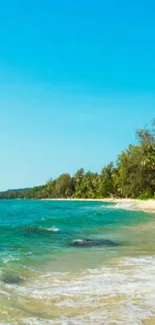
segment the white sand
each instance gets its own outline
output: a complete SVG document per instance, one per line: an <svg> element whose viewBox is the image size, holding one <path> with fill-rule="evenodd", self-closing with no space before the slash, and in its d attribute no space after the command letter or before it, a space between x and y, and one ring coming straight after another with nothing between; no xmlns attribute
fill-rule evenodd
<svg viewBox="0 0 155 325"><path fill-rule="evenodd" d="M108 202L116 203L116 207L119 208L130 210L139 210L151 213L155 213L155 200L151 199L149 200L145 200L127 199L106 199L103 201Z"/></svg>

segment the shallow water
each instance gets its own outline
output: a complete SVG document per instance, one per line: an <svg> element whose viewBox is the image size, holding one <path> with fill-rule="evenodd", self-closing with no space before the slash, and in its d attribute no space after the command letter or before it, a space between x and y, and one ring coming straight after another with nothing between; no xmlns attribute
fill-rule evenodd
<svg viewBox="0 0 155 325"><path fill-rule="evenodd" d="M60 324L69 325L74 324L78 325L96 324L101 325L126 324L143 325L155 324L155 215L138 212L115 209L114 205L98 202L19 201L9 201L0 201L0 324ZM102 239L111 241L117 244L89 247L75 247L70 244L77 239Z"/></svg>

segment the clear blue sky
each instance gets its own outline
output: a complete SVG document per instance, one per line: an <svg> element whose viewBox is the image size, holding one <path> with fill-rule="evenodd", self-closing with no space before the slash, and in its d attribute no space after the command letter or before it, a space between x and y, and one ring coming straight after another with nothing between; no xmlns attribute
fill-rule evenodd
<svg viewBox="0 0 155 325"><path fill-rule="evenodd" d="M111 160L115 160L119 152L124 149L131 142L135 141L134 134L135 129L151 122L155 115L155 2L150 0L105 1L91 0L76 1L29 0L25 1L17 0L1 0L0 17L0 145L1 152L0 177L0 190L11 188L25 187L41 184L63 172L74 173L78 167L98 171Z"/></svg>

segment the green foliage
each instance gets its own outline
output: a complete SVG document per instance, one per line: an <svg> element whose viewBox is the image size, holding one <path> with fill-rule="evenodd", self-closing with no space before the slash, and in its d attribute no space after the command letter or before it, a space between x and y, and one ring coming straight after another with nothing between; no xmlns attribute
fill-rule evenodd
<svg viewBox="0 0 155 325"><path fill-rule="evenodd" d="M65 198L72 197L74 192L74 185L72 177L68 174L62 174L62 175L58 177L55 181L54 186L55 184L54 189L56 197L61 198Z"/></svg>
<svg viewBox="0 0 155 325"><path fill-rule="evenodd" d="M99 178L98 174L88 171L87 173L84 173L84 170L82 169L75 174L73 178L74 180L75 191L74 196L76 198L96 198L97 196L99 185ZM78 173L81 173L81 176L80 174ZM78 176L80 175L80 177Z"/></svg>
<svg viewBox="0 0 155 325"><path fill-rule="evenodd" d="M152 197L152 193L150 192L144 191L146 192L141 193L137 198L137 199L144 200L151 199Z"/></svg>
<svg viewBox="0 0 155 325"><path fill-rule="evenodd" d="M117 170L116 183L117 191L120 197L135 197L139 195L141 191L143 179L143 177L141 165L141 151L139 146L136 146L130 145L126 151L122 152L118 158L117 165Z"/></svg>
<svg viewBox="0 0 155 325"><path fill-rule="evenodd" d="M100 178L99 195L101 197L109 197L114 195L115 193L115 185L114 181L115 177L115 171L113 163L110 163L110 164L104 167L101 172Z"/></svg>
<svg viewBox="0 0 155 325"><path fill-rule="evenodd" d="M113 197L111 196L120 197L129 197L133 198L137 197L141 199L155 198L155 123L154 121L150 129L146 127L136 132L138 143L137 145L129 145L127 149L120 153L115 166L112 162L103 168L100 174L89 172L91 171L85 172L83 168L79 169L72 177L68 174L62 174L57 178L48 182L45 185L24 190L11 190L0 193L0 199L29 199L52 198L90 198L94 199L96 198Z"/></svg>

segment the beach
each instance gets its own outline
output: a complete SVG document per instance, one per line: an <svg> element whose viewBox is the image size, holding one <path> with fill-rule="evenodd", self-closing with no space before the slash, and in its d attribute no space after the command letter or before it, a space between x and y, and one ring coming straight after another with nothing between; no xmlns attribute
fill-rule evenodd
<svg viewBox="0 0 155 325"><path fill-rule="evenodd" d="M142 211L150 213L155 213L155 200L152 199L146 200L131 199L121 198L116 199L114 198L94 199L86 199L82 198L78 199L74 198L65 199L63 198L57 198L59 199L43 199L43 201L68 201L91 202L99 202L114 203L116 208L124 209L134 211Z"/></svg>
<svg viewBox="0 0 155 325"><path fill-rule="evenodd" d="M155 200L152 199L148 200L129 199L107 199L103 201L105 202L109 202L114 203L116 204L116 208L120 208L129 210L142 211L150 213L155 213Z"/></svg>

